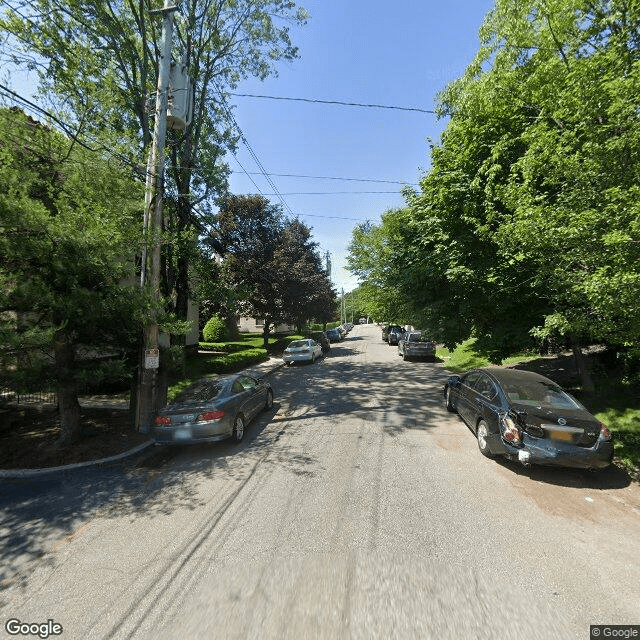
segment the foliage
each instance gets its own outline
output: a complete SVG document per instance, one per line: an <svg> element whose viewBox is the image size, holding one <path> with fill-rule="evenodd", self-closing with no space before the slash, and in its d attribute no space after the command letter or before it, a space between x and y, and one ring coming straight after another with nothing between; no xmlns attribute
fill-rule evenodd
<svg viewBox="0 0 640 640"><path fill-rule="evenodd" d="M260 196L235 196L229 195L221 203L214 226L208 238L209 247L223 259L221 269L223 279L234 292L238 314L264 319L264 345L266 349L270 328L278 324L292 321L301 324L314 315L319 316L327 309L332 309L335 294L322 268L315 244L310 241L310 229L297 220L285 220L279 208Z"/></svg>
<svg viewBox="0 0 640 640"><path fill-rule="evenodd" d="M119 361L134 352L139 330L148 312L137 284L126 284L134 274L134 260L140 244L141 187L122 170L109 164L105 159L30 118L18 110L0 110L0 230L0 363L5 384L32 385L42 379L52 379L57 386L63 433L62 441L77 438L78 418L77 388L85 377L111 376L113 367L96 367L92 360L96 355L113 354Z"/></svg>
<svg viewBox="0 0 640 640"><path fill-rule="evenodd" d="M372 307L392 318L401 313L430 332L435 339L451 348L471 336L492 362L499 362L505 355L543 343L571 344L578 354L580 344L592 342L633 346L640 338L640 212L637 181L640 155L640 111L638 106L640 7L620 0L585 3L574 0L497 0L480 31L481 49L463 76L449 85L439 96L439 114L451 118L439 143L431 146L431 167L421 180L420 191L405 190L407 206L401 214L384 214L380 225L362 225L354 231L349 268L360 277ZM389 304L400 291L398 305Z"/></svg>
<svg viewBox="0 0 640 640"><path fill-rule="evenodd" d="M185 131L168 131L165 213L166 242L163 249L163 291L169 310L186 319L190 289L191 263L198 257L198 236L212 223L210 200L226 190L229 170L222 157L239 139L225 93L250 75L261 79L277 74L277 64L298 58L298 50L291 41L290 26L304 26L309 15L292 0L241 0L230 2L215 0L180 0L177 5L173 60L185 60L192 81L194 118ZM154 124L148 104L156 89L160 52L161 0L122 2L113 0L31 0L27 14L12 2L0 18L0 31L5 34L13 62L39 73L41 94L52 100L72 128L86 139L98 138L105 146L126 158L143 176Z"/></svg>
<svg viewBox="0 0 640 640"><path fill-rule="evenodd" d="M203 337L206 342L219 342L224 341L227 337L226 325L223 319L217 315L213 315L206 324L203 330Z"/></svg>

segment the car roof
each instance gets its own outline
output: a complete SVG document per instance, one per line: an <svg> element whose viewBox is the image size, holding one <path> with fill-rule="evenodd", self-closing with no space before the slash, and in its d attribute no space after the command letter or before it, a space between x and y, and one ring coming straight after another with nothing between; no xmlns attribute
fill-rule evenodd
<svg viewBox="0 0 640 640"><path fill-rule="evenodd" d="M544 382L556 385L558 384L549 378L537 373L525 370L502 367L486 367L473 370L476 371L480 371L488 374L500 383L504 382L505 383L521 381L525 380L532 381Z"/></svg>

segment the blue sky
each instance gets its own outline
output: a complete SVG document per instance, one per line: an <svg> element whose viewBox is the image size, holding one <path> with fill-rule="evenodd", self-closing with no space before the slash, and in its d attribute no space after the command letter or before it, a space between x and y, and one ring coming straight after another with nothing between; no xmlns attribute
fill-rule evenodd
<svg viewBox="0 0 640 640"><path fill-rule="evenodd" d="M433 109L436 93L463 72L478 49L478 29L493 3L486 0L451 0L439 3L426 0L398 0L394 3L359 0L299 0L312 16L305 28L292 30L292 39L299 48L301 58L291 63L280 63L278 77L260 81L254 79L243 82L235 92L241 93ZM375 109L232 96L235 118L256 155L268 173L416 182L429 165L428 138L438 139L446 123L429 114L407 111ZM377 221L385 210L404 205L399 184L294 178L275 176L271 178L292 212L313 228L314 240L333 257L332 279L338 288L352 289L358 282L343 268L353 227L359 219ZM263 175L245 175L233 156L229 155L232 193L256 193L256 186L273 202L281 202ZM241 143L236 156L247 172L260 172L246 148ZM385 190L393 193L353 193Z"/></svg>
<svg viewBox="0 0 640 640"><path fill-rule="evenodd" d="M489 0L450 0L444 3L427 0L397 0L393 3L370 0L298 0L312 16L305 27L291 29L292 40L300 49L300 60L278 63L279 77L243 81L234 93L433 109L436 93L462 74L478 49L478 29L493 3ZM416 183L429 166L428 137L437 140L446 123L427 113L230 96L235 119L260 162L269 174L290 174ZM383 211L404 205L399 184L271 176L286 204L285 213L297 215L313 229L313 236L322 252L330 251L332 262L332 279L337 288L349 291L357 285L356 279L344 269L351 233L358 221L378 221ZM276 204L281 202L243 143L235 155L226 156L232 171L230 186L231 193L246 194L260 192ZM10 83L20 94L29 95L33 84L24 70L14 70Z"/></svg>

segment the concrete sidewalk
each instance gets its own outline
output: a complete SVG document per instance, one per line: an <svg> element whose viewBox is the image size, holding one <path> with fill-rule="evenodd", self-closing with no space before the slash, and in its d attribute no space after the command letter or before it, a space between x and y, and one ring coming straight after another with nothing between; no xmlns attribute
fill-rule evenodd
<svg viewBox="0 0 640 640"><path fill-rule="evenodd" d="M61 466L36 469L20 469L0 470L0 479L25 478L34 478L56 473L67 472L77 469L83 469L88 467L108 465L138 455L154 445L154 441L150 439L149 441L137 446L130 450L110 457ZM270 357L270 359L237 372L256 377L267 377L284 366L283 358ZM79 399L81 406L123 408L128 408L128 401L108 399L103 396L93 396Z"/></svg>

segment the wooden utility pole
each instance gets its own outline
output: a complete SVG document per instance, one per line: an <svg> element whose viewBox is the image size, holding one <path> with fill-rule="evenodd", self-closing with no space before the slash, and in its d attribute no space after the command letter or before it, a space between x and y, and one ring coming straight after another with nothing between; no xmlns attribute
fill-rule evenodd
<svg viewBox="0 0 640 640"><path fill-rule="evenodd" d="M167 121L168 94L172 46L173 16L178 7L168 5L171 0L165 0L163 9L150 11L150 14L162 13L163 17L161 51L157 87L154 130L151 150L147 168L145 199L144 228L145 241L143 251L141 282L142 287L149 285L153 303L151 322L145 328L139 363L138 385L136 401L135 426L137 431L147 432L150 428L152 416L158 408L159 331L158 316L160 308L160 275L161 241L163 222L163 197L164 155ZM151 259L149 264L149 244L151 244Z"/></svg>

